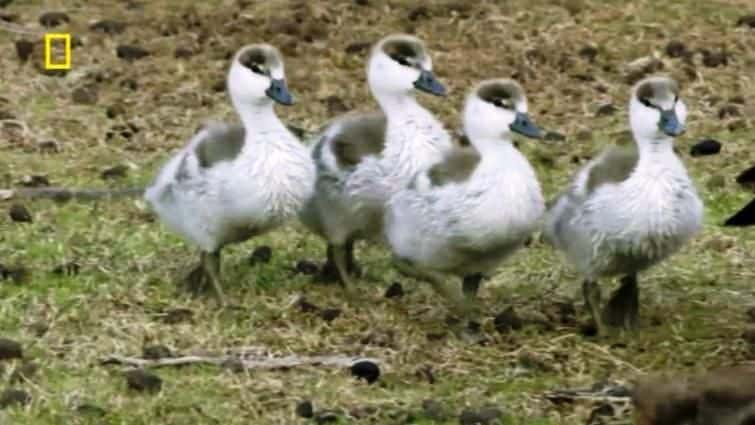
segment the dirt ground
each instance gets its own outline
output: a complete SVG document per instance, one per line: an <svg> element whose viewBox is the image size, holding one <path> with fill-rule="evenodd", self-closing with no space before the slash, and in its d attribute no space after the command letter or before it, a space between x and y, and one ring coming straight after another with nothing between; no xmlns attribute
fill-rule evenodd
<svg viewBox="0 0 755 425"><path fill-rule="evenodd" d="M277 45L285 55L288 83L299 103L277 111L289 122L310 131L341 112L375 108L365 84L365 60L370 44L391 32L412 32L428 42L438 76L451 92L445 99L422 96L422 102L455 130L465 91L482 78L515 77L527 89L532 119L553 132L548 141L521 141L521 149L535 166L548 198L565 185L574 171L606 143L625 136L630 84L647 73L664 72L677 78L690 111L687 132L676 144L706 203L706 229L679 254L641 277L642 327L638 333L599 339L589 336L577 277L555 252L537 240L503 266L481 291L486 313L480 343L472 344L447 331L445 304L425 285L398 275L383 247L360 246L362 300L346 300L337 286L314 283L308 272L323 259L323 243L296 224L229 249L224 261L227 294L243 308L219 310L211 297L192 298L175 285L196 260L195 250L161 227L139 199L59 203L47 200L0 203L0 336L21 344L23 359L12 341L0 341L0 424L112 424L473 423L472 413L482 414L489 424L632 424L630 404L625 392L636 378L655 371L695 371L755 359L755 230L724 228L720 223L754 195L734 181L737 174L755 163L753 144L755 108L755 17L751 0L681 1L516 0L467 2L459 0L415 2L405 0L279 1L228 0L76 1L0 0L0 189L28 185L92 187L144 187L169 154L184 143L204 120L235 119L222 84L231 54L243 44L264 41ZM219 354L252 346L270 356L343 355L376 358L382 372L375 384L355 379L345 367L306 366L269 370L242 370L235 364L151 368L161 380L160 391L129 389L124 365L101 364L107 356ZM43 71L42 33L60 32L73 34L72 70L57 74ZM596 390L579 399L549 397L550 390L596 386L614 388L613 398ZM709 137L724 145L718 155L691 157L690 146ZM404 287L403 297L385 298L386 289L396 281ZM299 418L305 410L302 400L312 401L314 419ZM273 254L267 263L259 248L267 246Z"/></svg>

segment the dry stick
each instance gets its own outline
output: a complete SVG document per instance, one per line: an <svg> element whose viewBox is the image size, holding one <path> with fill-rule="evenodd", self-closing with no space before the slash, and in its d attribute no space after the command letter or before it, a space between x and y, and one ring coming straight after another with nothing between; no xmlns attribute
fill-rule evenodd
<svg viewBox="0 0 755 425"><path fill-rule="evenodd" d="M209 364L214 365L237 364L246 369L277 369L301 366L326 366L349 367L359 360L367 360L377 363L376 359L370 359L341 355L309 356L291 355L280 357L274 357L259 355L239 354L241 355L209 356L187 356L157 359L147 359L115 355L111 355L103 360L101 364L117 364L141 368L152 367L180 366L194 364Z"/></svg>
<svg viewBox="0 0 755 425"><path fill-rule="evenodd" d="M54 187L43 187L41 188L1 189L0 190L0 201L4 200L21 199L52 199L58 201L67 201L71 200L86 201L102 199L112 199L141 196L144 192L144 188L110 189L77 189Z"/></svg>

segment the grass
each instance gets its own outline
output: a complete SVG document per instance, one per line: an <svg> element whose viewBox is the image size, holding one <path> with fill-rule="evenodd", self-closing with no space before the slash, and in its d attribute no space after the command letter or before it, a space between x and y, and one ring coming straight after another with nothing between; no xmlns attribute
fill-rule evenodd
<svg viewBox="0 0 755 425"><path fill-rule="evenodd" d="M427 4L427 16L408 20L414 2L393 0L360 6L351 1L329 2L212 2L192 7L174 0L145 1L142 9L127 9L124 2L97 1L85 3L56 2L73 20L59 29L80 36L84 44L73 51L74 69L64 78L42 76L31 63L20 65L13 48L0 49L0 108L28 126L29 134L17 135L7 122L0 125L0 186L9 187L28 175L45 174L55 186L144 186L171 152L183 144L203 119L233 117L225 95L211 90L227 69L226 54L249 42L267 40L281 47L286 55L288 78L299 104L279 111L288 121L313 129L335 114L326 98L336 96L350 109L372 108L364 82L364 54L343 53L351 42L371 42L390 32L412 30L429 42L438 74L451 90L449 98L422 100L454 129L465 91L481 78L516 75L528 91L533 119L567 136L566 142L522 143L522 150L533 160L548 197L564 186L578 166L572 160L590 155L626 125L627 84L623 69L634 59L658 53L667 72L680 79L690 112L688 132L677 144L707 204L704 233L671 260L641 276L643 328L640 334L603 340L584 337L573 323L548 327L533 325L507 333L495 332L491 318L509 306L534 321L550 311L554 302L577 300L577 278L551 249L537 242L505 265L481 293L488 314L482 329L490 342L472 347L444 331L444 305L427 287L402 278L392 269L382 247L359 247L366 277L359 282L365 297L347 302L337 287L313 284L308 277L291 271L300 259L320 260L324 245L296 224L230 249L224 259L227 294L245 308L219 312L210 298L190 298L174 285L196 259L193 249L152 221L139 200L82 204L41 201L26 204L35 219L31 224L12 223L5 212L0 217L0 264L27 267L30 276L22 282L0 281L0 335L19 341L39 370L31 378L10 384L10 376L22 361L0 361L0 387L22 388L32 396L29 405L0 409L0 423L69 424L306 423L293 412L297 401L311 399L317 410L337 409L341 423L457 423L461 410L493 405L505 410L506 424L536 425L585 423L595 406L587 402L555 406L541 396L551 388L589 386L603 379L627 383L642 374L662 370L700 370L754 358L754 349L739 337L747 325L744 311L755 304L755 231L720 228L720 223L753 196L733 183L733 176L755 162L752 144L755 104L746 94L755 92L750 75L755 64L754 30L734 26L739 16L747 12L748 1L606 2L587 0L480 2L433 1ZM164 381L162 392L152 396L127 390L121 367L99 365L107 354L140 355L144 345L161 344L179 353L216 351L245 346L264 346L279 354L339 353L380 358L384 376L373 386L355 380L345 371L329 367L241 373L205 366L155 370ZM681 40L690 48L729 52L728 66L704 67L698 54L688 63L662 54L669 40ZM38 29L37 16L54 8L38 1L18 2L5 9L19 15L19 23ZM301 294L318 306L343 309L342 315L329 323L297 308L294 301ZM116 43L136 43L152 50L153 56L130 64L115 58ZM106 36L88 31L90 19L118 19L131 24L124 34ZM707 136L724 142L722 154L692 159L688 147ZM99 97L95 105L73 105L70 93L79 86L96 86ZM253 248L264 245L273 248L271 263L250 266L247 259ZM104 136L114 126L131 122L140 129L131 139ZM119 163L131 166L122 180L102 181L100 172ZM408 294L398 301L382 298L385 287L400 280ZM432 419L421 406L429 398L444 406L445 419ZM191 319L169 325L164 314L179 308L190 310ZM176 45L197 49L199 54L180 61L172 57ZM742 116L719 119L718 110L725 104L735 103ZM53 139L63 148L59 153L40 152L35 143ZM78 275L53 274L55 267L72 262L81 265ZM596 117L594 111L605 102L620 108L613 116ZM577 55L586 44L598 47L594 63ZM8 47L22 35L0 30L0 44ZM125 114L108 120L104 110L117 103ZM136 79L138 90L124 88L121 82ZM281 24L298 16L301 22L292 29ZM632 423L623 413L610 423ZM198 16L198 27L186 22Z"/></svg>

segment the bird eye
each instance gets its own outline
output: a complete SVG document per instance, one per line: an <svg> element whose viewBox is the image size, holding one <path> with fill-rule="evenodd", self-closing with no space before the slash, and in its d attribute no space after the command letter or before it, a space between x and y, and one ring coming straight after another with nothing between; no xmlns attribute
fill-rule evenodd
<svg viewBox="0 0 755 425"><path fill-rule="evenodd" d="M501 98L495 98L492 103L496 106L499 107L506 109L513 109L513 106L511 102L507 100L505 100Z"/></svg>
<svg viewBox="0 0 755 425"><path fill-rule="evenodd" d="M639 98L640 103L647 107L655 109L657 109L657 107L653 104L646 98L640 97L642 98Z"/></svg>
<svg viewBox="0 0 755 425"><path fill-rule="evenodd" d="M255 73L262 75L266 75L266 73L262 67L260 65L256 64L251 64L250 69Z"/></svg>
<svg viewBox="0 0 755 425"><path fill-rule="evenodd" d="M411 65L408 59L404 56L396 54L392 55L391 54L391 58L398 63L404 66L409 66Z"/></svg>

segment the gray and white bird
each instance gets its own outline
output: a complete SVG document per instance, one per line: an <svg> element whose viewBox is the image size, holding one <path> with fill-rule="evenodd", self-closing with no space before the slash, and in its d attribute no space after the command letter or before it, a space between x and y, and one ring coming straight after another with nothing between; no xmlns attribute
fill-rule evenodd
<svg viewBox="0 0 755 425"><path fill-rule="evenodd" d="M386 209L384 230L398 268L404 272L429 282L441 293L463 307L466 303L457 287L446 287L446 274L462 277L487 273L520 248L538 227L545 209L541 188L533 168L512 142L512 132L539 139L541 132L528 117L527 99L521 86L513 80L495 79L482 82L471 91L466 100L463 116L464 133L471 143L471 147L458 147L447 153L442 161L419 173L409 186L392 197Z"/></svg>
<svg viewBox="0 0 755 425"><path fill-rule="evenodd" d="M165 225L201 250L201 262L192 275L193 285L201 287L211 283L221 302L225 302L220 280L220 252L225 245L244 241L272 229L297 215L314 188L315 167L308 150L275 115L274 102L289 106L294 102L286 86L283 58L276 48L267 44L254 44L243 47L235 54L227 78L228 92L242 125L214 123L203 128L176 154L165 165L145 193L147 202Z"/></svg>
<svg viewBox="0 0 755 425"><path fill-rule="evenodd" d="M635 145L610 147L580 170L570 187L555 200L546 215L544 238L562 251L583 277L583 294L586 306L592 315L599 333L606 332L606 325L635 330L639 319L639 292L637 274L675 253L702 228L703 204L682 162L674 151L674 138L683 132L688 109L680 98L678 84L671 78L657 76L644 79L633 87L629 104L630 125ZM621 275L621 284L603 309L598 278Z"/></svg>
<svg viewBox="0 0 755 425"><path fill-rule="evenodd" d="M385 37L373 47L367 66L367 76L370 89L383 112L364 114L348 114L335 120L327 126L313 147L312 155L317 166L316 192L301 214L302 222L328 241L329 263L334 265L343 284L349 288L353 267L353 245L355 240L381 237L384 206L392 194L405 187L417 172L442 159L444 153L452 147L451 139L441 123L427 110L418 103L415 96L417 90L441 96L445 94L445 89L432 73L432 60L422 41L413 36L397 34Z"/></svg>

